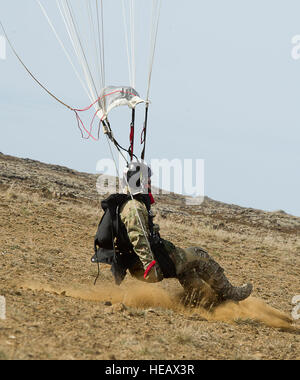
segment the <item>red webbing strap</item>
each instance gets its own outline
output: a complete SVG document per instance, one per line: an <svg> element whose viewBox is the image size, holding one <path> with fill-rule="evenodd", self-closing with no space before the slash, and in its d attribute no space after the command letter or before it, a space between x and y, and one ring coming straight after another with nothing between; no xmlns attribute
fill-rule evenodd
<svg viewBox="0 0 300 380"><path fill-rule="evenodd" d="M156 262L154 259L148 266L144 274L144 278L145 280L148 275L150 271L153 267L154 265L155 267Z"/></svg>
<svg viewBox="0 0 300 380"><path fill-rule="evenodd" d="M130 149L129 147L131 161L133 160L134 148L134 141L135 123L135 109L132 109L132 120L130 126Z"/></svg>

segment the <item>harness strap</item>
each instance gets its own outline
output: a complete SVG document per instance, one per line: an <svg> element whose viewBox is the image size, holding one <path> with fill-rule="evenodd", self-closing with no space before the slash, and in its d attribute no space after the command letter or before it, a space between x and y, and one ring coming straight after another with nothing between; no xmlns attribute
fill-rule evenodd
<svg viewBox="0 0 300 380"><path fill-rule="evenodd" d="M111 129L109 121L106 119L107 120L102 120L102 124L103 126L104 132L112 142L123 157L127 164L129 163L122 153L123 150L125 152L130 155L129 156L133 158L134 157L137 159L136 155L132 152L132 154L130 148L128 149L122 147L114 137Z"/></svg>
<svg viewBox="0 0 300 380"><path fill-rule="evenodd" d="M130 147L129 147L131 162L133 159L134 145L134 141L135 123L135 109L132 109L132 120L130 126Z"/></svg>
<svg viewBox="0 0 300 380"><path fill-rule="evenodd" d="M155 266L156 262L154 259L148 266L146 269L145 273L144 274L144 279L146 279L149 273L154 266Z"/></svg>
<svg viewBox="0 0 300 380"><path fill-rule="evenodd" d="M141 136L141 144L143 144L143 149L141 154L141 158L143 161L145 157L146 143L147 131L148 117L149 103L146 103L145 110L145 117L143 130Z"/></svg>

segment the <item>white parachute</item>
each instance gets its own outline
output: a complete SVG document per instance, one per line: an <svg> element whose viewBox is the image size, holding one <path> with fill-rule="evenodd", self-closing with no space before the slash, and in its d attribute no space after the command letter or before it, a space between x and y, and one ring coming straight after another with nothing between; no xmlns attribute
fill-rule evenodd
<svg viewBox="0 0 300 380"><path fill-rule="evenodd" d="M129 81L127 85L121 86L106 82L105 41L105 21L111 26L116 20L106 20L105 9L105 0L55 0L56 11L61 17L66 32L64 36L59 31L57 17L53 17L53 1L51 5L52 17L50 17L49 2L41 0L36 0L50 27L64 52L89 99L91 105L84 109L74 109L70 107L76 114L78 124L92 137L92 123L89 132L84 126L78 114L79 111L84 111L94 107L95 113L93 120L97 116L103 124L104 130L114 142L107 115L116 107L126 105L132 109L132 119L131 128L134 127L134 111L136 106L141 103L145 103L146 109L144 131L144 144L146 139L146 131L150 88L161 6L161 0L152 0L152 9L150 18L149 49L149 66L145 81L147 90L143 99L135 89L136 83L136 32L137 6L142 4L137 0L115 0L115 13L119 12L123 20L124 26L125 43L129 75ZM145 40L144 47L148 41L148 36L144 29ZM70 55L70 44L74 53ZM131 159L134 149L131 145ZM145 155L145 146L141 155Z"/></svg>

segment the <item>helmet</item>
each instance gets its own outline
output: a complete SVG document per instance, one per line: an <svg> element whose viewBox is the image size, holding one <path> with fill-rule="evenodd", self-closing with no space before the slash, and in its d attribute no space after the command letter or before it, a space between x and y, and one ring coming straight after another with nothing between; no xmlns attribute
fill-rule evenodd
<svg viewBox="0 0 300 380"><path fill-rule="evenodd" d="M150 179L152 175L151 169L145 164L141 162L130 162L126 168L123 175L123 184L124 192L126 193L129 191L132 195L141 194L148 194L150 187Z"/></svg>

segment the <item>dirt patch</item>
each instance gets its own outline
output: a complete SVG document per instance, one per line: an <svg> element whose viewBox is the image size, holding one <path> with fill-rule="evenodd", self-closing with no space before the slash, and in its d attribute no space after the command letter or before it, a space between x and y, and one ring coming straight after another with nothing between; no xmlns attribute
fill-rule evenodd
<svg viewBox="0 0 300 380"><path fill-rule="evenodd" d="M292 298L300 292L300 238L299 231L300 219L281 213L265 213L261 211L241 208L207 200L202 208L189 210L176 195L158 198L156 208L162 236L181 247L200 246L207 250L224 268L229 278L236 286L251 281L254 285L253 297L238 304L227 303L209 311L199 308L184 308L181 302L182 290L177 280L165 280L159 284L142 284L128 276L120 287L115 286L109 267L102 266L97 286L92 286L98 269L90 261L93 254L93 239L101 214L99 202L93 189L96 179L67 169L13 158L1 155L0 194L0 294L6 297L7 319L0 322L0 359L174 359L299 359L300 345L299 321L291 321ZM53 181L51 190L45 191L49 180ZM89 188L85 197L85 183Z"/></svg>
<svg viewBox="0 0 300 380"><path fill-rule="evenodd" d="M109 302L111 305L121 303L138 309L157 308L165 309L184 314L187 316L197 314L205 320L210 321L234 322L240 324L250 322L259 322L271 327L293 331L297 331L297 327L293 326L294 321L289 315L268 305L263 301L250 296L247 300L238 303L228 302L217 306L210 311L201 307L193 308L183 306L181 302L181 292L173 293L159 287L147 284L132 284L121 288L112 286L111 284L92 289L90 286L82 287L76 287L64 286L57 288L52 285L42 284L35 282L28 282L18 286L22 289L43 291L51 293L88 301L101 302Z"/></svg>

